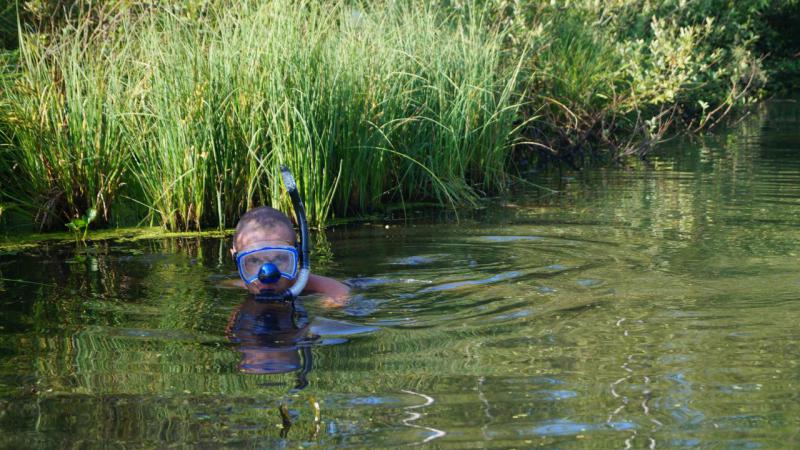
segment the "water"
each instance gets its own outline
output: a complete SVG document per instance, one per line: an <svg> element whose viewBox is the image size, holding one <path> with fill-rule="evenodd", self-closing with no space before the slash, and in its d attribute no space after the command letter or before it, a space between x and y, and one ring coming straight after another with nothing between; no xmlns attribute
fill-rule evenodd
<svg viewBox="0 0 800 450"><path fill-rule="evenodd" d="M164 447L170 445L216 447L386 447L426 443L440 447L675 448L790 448L800 446L800 328L800 106L778 101L732 130L693 140L666 144L646 164L554 176L542 181L561 194L524 194L463 217L458 225L419 220L403 225L364 225L333 229L317 247L316 268L358 286L355 298L343 309L327 309L318 299L306 298L301 311L253 303L237 290L220 287L221 281L235 275L226 242L216 239L183 239L48 246L0 255L0 405L0 447Z"/></svg>

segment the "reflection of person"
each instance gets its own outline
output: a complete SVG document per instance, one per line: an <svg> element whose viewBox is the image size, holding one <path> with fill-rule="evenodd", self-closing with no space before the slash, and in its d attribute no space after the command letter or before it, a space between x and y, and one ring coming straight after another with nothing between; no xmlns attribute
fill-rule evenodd
<svg viewBox="0 0 800 450"><path fill-rule="evenodd" d="M226 334L230 341L237 344L236 348L242 355L239 367L242 372L258 374L275 374L299 370L297 390L302 388L306 385L305 376L311 368L310 345L316 337L310 331L308 318L304 310L294 302L259 302L254 297L250 297L231 314L226 330Z"/></svg>
<svg viewBox="0 0 800 450"><path fill-rule="evenodd" d="M251 294L261 295L281 292L290 287L297 281L298 267L298 254L294 229L288 217L281 212L269 207L259 207L249 211L242 216L237 224L231 252L235 259L243 284ZM349 289L345 284L330 278L314 275L310 275L303 291L304 294L322 294L326 306L341 306L349 297Z"/></svg>

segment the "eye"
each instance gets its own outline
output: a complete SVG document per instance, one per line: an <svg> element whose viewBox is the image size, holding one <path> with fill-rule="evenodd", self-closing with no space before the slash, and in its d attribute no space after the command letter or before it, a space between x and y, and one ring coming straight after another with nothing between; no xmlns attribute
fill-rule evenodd
<svg viewBox="0 0 800 450"><path fill-rule="evenodd" d="M249 256L245 258L245 264L249 266L258 266L262 265L263 261L261 257L255 256Z"/></svg>

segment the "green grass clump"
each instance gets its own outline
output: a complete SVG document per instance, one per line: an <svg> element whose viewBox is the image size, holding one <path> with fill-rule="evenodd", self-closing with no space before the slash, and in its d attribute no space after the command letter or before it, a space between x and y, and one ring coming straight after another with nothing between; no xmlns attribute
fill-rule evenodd
<svg viewBox="0 0 800 450"><path fill-rule="evenodd" d="M69 30L71 38L46 46L33 42L35 35L21 45L18 57L21 76L7 75L2 78L0 109L3 118L0 133L4 139L0 152L0 172L3 200L9 200L35 217L35 221L46 227L61 224L95 207L105 219L122 183L129 150L122 117L129 112L125 64L117 61L126 54L122 42L104 37L83 26Z"/></svg>
<svg viewBox="0 0 800 450"><path fill-rule="evenodd" d="M502 31L483 22L479 12L445 14L434 8L383 4L357 7L344 3L274 1L246 2L234 8L210 5L206 15L190 18L161 10L101 18L103 25L69 28L45 45L26 35L21 43L22 67L13 82L3 83L5 123L13 154L3 158L0 177L25 179L18 190L4 191L5 198L25 199L25 205L43 226L77 217L95 207L105 218L112 202L121 196L142 207L150 221L174 230L231 226L242 211L259 204L287 205L277 174L280 163L294 170L312 222L321 225L330 217L370 210L383 202L433 199L453 205L471 202L479 193L504 189L511 143L519 120L518 66L505 55Z"/></svg>

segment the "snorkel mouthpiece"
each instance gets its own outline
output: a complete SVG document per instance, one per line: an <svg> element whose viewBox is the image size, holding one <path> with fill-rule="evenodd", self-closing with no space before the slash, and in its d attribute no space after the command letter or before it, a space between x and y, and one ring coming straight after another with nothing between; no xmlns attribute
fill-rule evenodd
<svg viewBox="0 0 800 450"><path fill-rule="evenodd" d="M281 275L280 271L276 265L271 263L265 263L260 269L258 274L258 278L261 283L266 284L271 284L276 282L280 279Z"/></svg>

